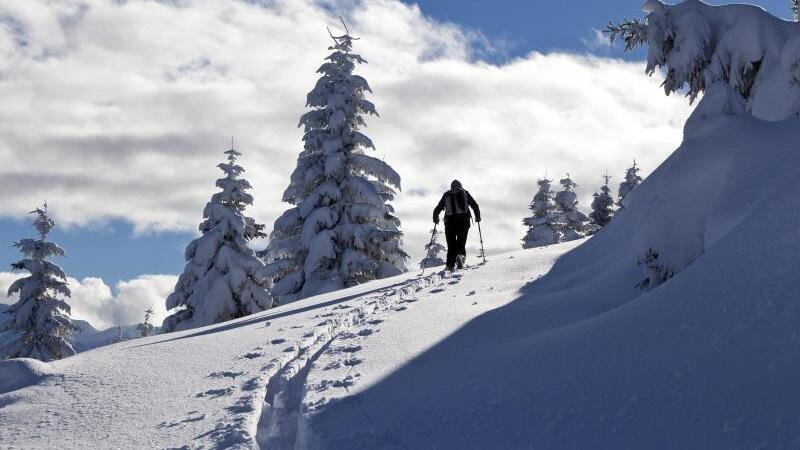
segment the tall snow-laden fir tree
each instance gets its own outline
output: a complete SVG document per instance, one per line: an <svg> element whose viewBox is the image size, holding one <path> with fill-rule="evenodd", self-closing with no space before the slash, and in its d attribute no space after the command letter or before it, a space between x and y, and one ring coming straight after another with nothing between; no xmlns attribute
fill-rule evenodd
<svg viewBox="0 0 800 450"><path fill-rule="evenodd" d="M4 342L2 353L3 358L32 358L44 361L56 360L75 354L72 344L74 332L79 329L70 319L70 307L65 300L71 296L63 270L48 259L56 256L65 257L65 251L54 243L47 241L48 235L55 226L55 222L47 215L47 203L42 208L38 208L30 213L38 215L33 224L39 235L39 239L23 239L15 243L23 256L21 260L10 265L14 271L27 271L29 276L21 278L12 283L8 290L8 296L19 294L19 300L5 311L6 319L3 323L3 335L0 341Z"/></svg>
<svg viewBox="0 0 800 450"><path fill-rule="evenodd" d="M138 324L136 329L139 333L141 337L145 337L149 336L153 334L154 328L153 324L150 322L151 318L154 313L153 308L148 308L145 312L144 322Z"/></svg>
<svg viewBox="0 0 800 450"><path fill-rule="evenodd" d="M523 248L527 249L549 245L560 242L564 225L564 218L559 212L557 206L553 203L554 195L551 189L551 180L547 179L541 179L537 181L538 191L535 195L529 208L532 213L530 217L524 219L523 224L529 227L528 231L523 239Z"/></svg>
<svg viewBox="0 0 800 450"><path fill-rule="evenodd" d="M618 192L617 206L624 209L624 200L630 192L634 190L642 181L642 178L637 174L640 170L635 160L634 160L632 166L626 170L625 180L619 184Z"/></svg>
<svg viewBox="0 0 800 450"><path fill-rule="evenodd" d="M441 266L445 264L442 254L446 252L446 247L439 242L440 231L432 230L432 238L430 242L425 245L426 255L420 262L420 268L428 268Z"/></svg>
<svg viewBox="0 0 800 450"><path fill-rule="evenodd" d="M795 22L800 22L800 0L791 0L791 4L792 4L791 8L793 12L793 17Z"/></svg>
<svg viewBox="0 0 800 450"><path fill-rule="evenodd" d="M332 52L317 72L322 74L307 98L307 106L312 109L301 117L300 123L304 128L304 147L283 197L284 201L295 205L276 220L268 248L263 252L273 284L271 291L275 299L282 303L359 284L370 280L397 275L405 271L406 252L402 248L400 222L389 202L394 199L396 189L400 188L400 176L386 163L365 153L365 149L375 149L372 141L358 130L365 126L364 115L377 115L374 105L365 98L365 92L371 92L367 80L353 73L356 64L366 63L362 57L351 52L354 39L347 31L343 36L333 36Z"/></svg>
<svg viewBox="0 0 800 450"><path fill-rule="evenodd" d="M592 220L592 223L600 227L605 227L611 220L614 214L614 208L613 210L614 201L609 187L610 175L604 175L605 184L600 189L600 193L595 192L593 195L592 210L589 216Z"/></svg>
<svg viewBox="0 0 800 450"><path fill-rule="evenodd" d="M578 199L574 189L578 185L566 173L566 178L559 180L562 186L562 190L555 194L554 200L559 212L562 216L563 221L562 235L560 241L569 241L579 239L584 237L590 232L589 219L586 215L577 209Z"/></svg>
<svg viewBox="0 0 800 450"><path fill-rule="evenodd" d="M202 235L188 244L185 254L187 263L174 291L166 300L167 309L182 308L164 320L162 329L166 332L208 325L249 315L270 308L272 303L267 291L268 283L263 264L248 245L250 240L266 237L263 225L244 215L245 208L253 203L253 197L247 191L252 187L241 175L246 171L236 162L241 153L232 148L226 151L227 162L217 165L226 175L216 181L216 186L222 190L214 194L203 211L204 220L198 227Z"/></svg>
<svg viewBox="0 0 800 450"><path fill-rule="evenodd" d="M683 92L693 101L703 92L703 98L692 117L701 118L720 113L733 114L751 114L762 119L776 121L800 114L800 89L796 89L800 76L800 30L795 23L779 19L760 7L740 4L713 6L697 0L690 0L668 4L658 0L647 0L643 9L647 14L645 19L624 20L619 24L609 23L606 30L612 42L619 39L625 42L626 51L647 45L647 74L652 75L660 67L666 76L663 86L666 94Z"/></svg>

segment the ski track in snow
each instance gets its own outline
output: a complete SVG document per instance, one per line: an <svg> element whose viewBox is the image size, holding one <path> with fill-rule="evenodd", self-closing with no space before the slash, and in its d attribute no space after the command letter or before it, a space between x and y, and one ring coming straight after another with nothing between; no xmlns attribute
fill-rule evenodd
<svg viewBox="0 0 800 450"><path fill-rule="evenodd" d="M311 336L296 345L297 351L292 359L285 362L279 359L270 362L271 369L257 431L257 442L261 449L292 449L305 446L308 433L304 413L325 408L325 398L313 404L303 404L307 391L325 392L330 389L344 389L347 393L361 375L355 369L364 362L357 354L364 348L359 343L380 330L375 327L395 313L405 311L408 304L418 301L417 294L425 289L443 284L442 280L451 279L448 284L456 284L464 274L445 275L443 271L426 276L410 280L401 286L386 289L364 298L360 306L342 305L336 307L346 312L327 320L315 327ZM308 384L308 375L313 370L331 374L316 384Z"/></svg>
<svg viewBox="0 0 800 450"><path fill-rule="evenodd" d="M460 282L464 272L449 275L442 271L408 280L397 286L390 286L356 299L353 304L342 304L331 307L329 312L313 316L323 320L298 341L290 344L285 338L273 336L264 346L285 346L283 353L263 364L259 375L242 383L198 393L197 397L224 397L240 394L239 398L222 412L224 416L213 429L196 437L202 440L210 440L210 448L217 449L237 448L248 449L293 449L308 437L302 413L325 408L325 401L304 405L303 400L308 389L323 392L329 389L344 389L347 393L360 376L356 368L365 361L357 356L362 347L360 343L379 330L377 326L396 313L400 313L419 300L418 293L426 289L434 294ZM307 378L312 368L333 375L312 386L307 386ZM243 372L214 372L208 378L236 380ZM256 359L262 356L263 347L257 347L238 358ZM179 426L179 422L164 426Z"/></svg>

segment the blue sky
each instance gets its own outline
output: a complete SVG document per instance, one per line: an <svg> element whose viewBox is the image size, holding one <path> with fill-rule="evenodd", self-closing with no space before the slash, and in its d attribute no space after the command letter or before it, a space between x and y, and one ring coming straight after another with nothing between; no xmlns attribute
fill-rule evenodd
<svg viewBox="0 0 800 450"><path fill-rule="evenodd" d="M451 22L483 34L495 45L505 51L508 57L522 56L534 50L541 52L560 51L583 53L588 51L585 41L593 38L592 29L602 29L609 19L618 19L624 17L641 17L639 1L618 0L588 1L543 1L519 0L515 1L455 0L423 0L418 3L423 13L437 20ZM112 221L92 227L58 227L51 237L65 247L69 256L60 262L68 273L72 277L100 276L109 284L148 273L178 274L184 266L183 253L186 244L195 236L190 232L150 232L139 235L134 234L132 226L122 221ZM31 235L32 231L27 220L0 218L0 234L5 242L0 244L0 267L5 267L18 257L12 241ZM786 18L790 17L789 0L767 0L754 3L764 7L774 14ZM611 56L622 56L619 50L611 50ZM197 223L201 211L197 210ZM637 54L626 58L641 57Z"/></svg>
<svg viewBox="0 0 800 450"><path fill-rule="evenodd" d="M543 51L564 51L585 52L586 48L582 40L592 38L592 28L603 29L609 20L617 20L624 17L642 17L641 8L645 0L576 0L558 1L536 0L422 0L408 3L417 3L424 13L439 20L454 22L480 31L490 39L507 43L506 49L511 56L524 55L532 50ZM748 3L762 7L779 17L791 19L790 0L761 0L738 3ZM722 1L708 0L705 2L716 5L734 3ZM618 50L614 55L622 56Z"/></svg>

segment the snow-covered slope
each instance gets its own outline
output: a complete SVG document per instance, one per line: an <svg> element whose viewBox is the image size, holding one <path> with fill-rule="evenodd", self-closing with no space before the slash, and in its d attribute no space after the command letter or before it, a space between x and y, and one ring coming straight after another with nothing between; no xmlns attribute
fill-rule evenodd
<svg viewBox="0 0 800 450"><path fill-rule="evenodd" d="M46 377L38 364L33 366L28 378L17 362L0 362L0 373L16 373L16 386L35 385L0 394L0 443L27 448L48 448L57 438L62 448L231 448L253 448L289 448L304 431L296 414L301 404L314 403L320 409L322 397L339 398L375 382L438 341L447 337L468 321L518 297L518 287L545 273L559 255L571 246L507 255L490 264L447 277L435 271L420 277L415 273L301 301L260 314L215 326L128 341L78 354L74 357L48 364ZM392 344L383 347L388 337ZM262 409L266 398L270 405Z"/></svg>
<svg viewBox="0 0 800 450"><path fill-rule="evenodd" d="M323 448L330 449L419 448L702 448L706 449L795 448L800 446L800 303L800 285L794 262L800 254L799 176L800 119L772 122L715 112L713 96L706 96L688 125L684 144L626 200L626 209L590 240L495 256L488 263L452 276L410 274L304 300L261 314L210 327L119 343L42 366L18 361L0 362L0 373L15 375L0 397L0 442L11 447L47 448L57 441L62 448Z"/></svg>
<svg viewBox="0 0 800 450"><path fill-rule="evenodd" d="M800 444L800 385L796 382L800 361L800 280L794 263L800 255L799 177L800 157L795 147L800 137L800 120L770 123L744 116L718 115L694 126L682 147L631 196L629 206L605 230L559 260L548 276L523 288L519 299L480 316L369 389L331 404L310 419L310 436L324 448L595 448L794 448ZM659 254L657 262L677 274L649 292L637 287L649 274L638 262L651 248Z"/></svg>

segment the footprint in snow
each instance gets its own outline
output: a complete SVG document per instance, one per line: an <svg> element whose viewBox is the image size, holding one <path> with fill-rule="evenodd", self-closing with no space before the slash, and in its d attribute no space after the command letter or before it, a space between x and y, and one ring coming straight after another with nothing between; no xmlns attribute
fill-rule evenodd
<svg viewBox="0 0 800 450"><path fill-rule="evenodd" d="M291 346L284 349L283 352L287 353L292 352L294 352L295 349L294 346Z"/></svg>
<svg viewBox="0 0 800 450"><path fill-rule="evenodd" d="M352 367L360 364L363 363L363 359L353 357L344 361L344 365L347 366Z"/></svg>
<svg viewBox="0 0 800 450"><path fill-rule="evenodd" d="M381 323L385 320L379 319L375 319L370 321L367 323L371 325L376 325Z"/></svg>
<svg viewBox="0 0 800 450"><path fill-rule="evenodd" d="M370 329L364 329L358 332L359 337L360 336L365 337L370 335L374 333L374 330Z"/></svg>
<svg viewBox="0 0 800 450"><path fill-rule="evenodd" d="M246 372L244 372L220 371L222 372L215 372L208 375L207 378L227 378L227 377L231 378L235 381L235 378L244 374Z"/></svg>
<svg viewBox="0 0 800 450"><path fill-rule="evenodd" d="M338 350L342 352L349 353L354 353L361 350L363 346L357 345L352 345L354 346L350 346L340 347Z"/></svg>
<svg viewBox="0 0 800 450"><path fill-rule="evenodd" d="M254 352L243 354L241 358L248 359L253 359L258 358L263 356L263 354Z"/></svg>
<svg viewBox="0 0 800 450"><path fill-rule="evenodd" d="M277 338L270 341L271 344L274 345L282 344L282 343L286 342L286 339L281 338Z"/></svg>
<svg viewBox="0 0 800 450"><path fill-rule="evenodd" d="M259 388L261 383L259 377L253 377L242 385L241 389L244 391L251 391L255 390Z"/></svg>
<svg viewBox="0 0 800 450"><path fill-rule="evenodd" d="M230 395L236 390L232 387L221 389L214 389L203 392L196 395L197 398L209 397L212 398L217 398Z"/></svg>
<svg viewBox="0 0 800 450"><path fill-rule="evenodd" d="M472 296L476 294L476 292L477 291L474 290L470 291L470 292L465 295L467 296Z"/></svg>
<svg viewBox="0 0 800 450"><path fill-rule="evenodd" d="M339 361L335 361L333 362L332 362L323 368L323 370L327 371L329 370L333 370L337 369L341 367L341 363Z"/></svg>
<svg viewBox="0 0 800 450"><path fill-rule="evenodd" d="M328 385L335 387L342 388L346 388L354 385L353 376L348 376L343 379L337 380L324 380L320 387L324 390Z"/></svg>
<svg viewBox="0 0 800 450"><path fill-rule="evenodd" d="M335 381L333 384L334 387L339 387L346 388L354 385L353 377L349 376L345 378L344 379Z"/></svg>
<svg viewBox="0 0 800 450"><path fill-rule="evenodd" d="M403 306L399 306L401 307L394 308L394 311L399 312L407 310L407 307Z"/></svg>

